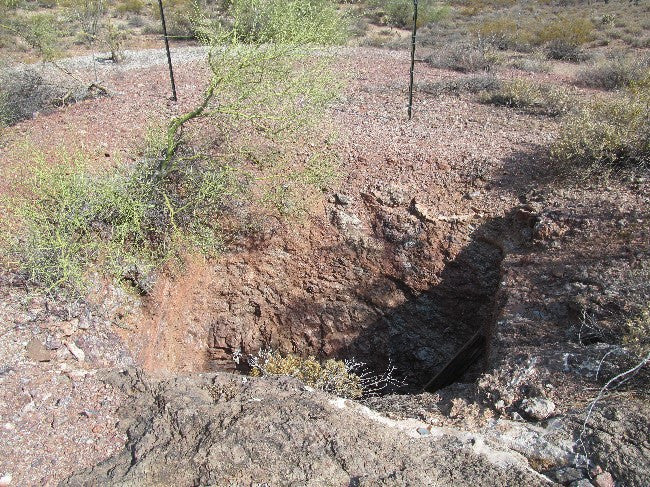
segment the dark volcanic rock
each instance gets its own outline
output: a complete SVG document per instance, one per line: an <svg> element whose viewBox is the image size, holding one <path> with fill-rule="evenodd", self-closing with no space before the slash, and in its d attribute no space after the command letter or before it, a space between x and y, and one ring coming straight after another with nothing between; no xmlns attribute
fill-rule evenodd
<svg viewBox="0 0 650 487"><path fill-rule="evenodd" d="M204 374L178 378L158 383L150 383L132 372L123 372L112 377L125 390L133 394L123 425L128 428L128 443L123 451L91 469L80 472L68 479L63 485L257 485L265 483L271 485L487 485L531 486L548 484L547 479L531 470L518 454L495 450L480 440L452 430L433 429L429 435L418 434L419 423L413 420L393 421L355 403L309 390L293 379L264 380L224 374Z"/></svg>

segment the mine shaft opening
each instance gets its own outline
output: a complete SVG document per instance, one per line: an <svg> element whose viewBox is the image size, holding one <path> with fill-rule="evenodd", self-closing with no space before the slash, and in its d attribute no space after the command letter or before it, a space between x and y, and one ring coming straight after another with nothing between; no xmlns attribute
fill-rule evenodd
<svg viewBox="0 0 650 487"><path fill-rule="evenodd" d="M485 369L491 340L491 330L499 312L502 251L500 246L476 234L463 249L445 264L438 276L437 283L424 290L415 290L393 276L377 276L349 290L347 296L294 300L269 315L263 304L252 299L249 311L254 319L238 322L238 333L231 333L232 327L216 321L210 329L206 369L245 373L251 369L244 358L265 348L288 354L325 360L330 358L363 362L368 369L379 376L392 366L402 385L384 393L405 393L434 392L456 382L471 382ZM385 306L391 301L383 298L394 295L403 297L396 306ZM237 364L232 357L240 353L242 357ZM258 329L249 328L255 322Z"/></svg>

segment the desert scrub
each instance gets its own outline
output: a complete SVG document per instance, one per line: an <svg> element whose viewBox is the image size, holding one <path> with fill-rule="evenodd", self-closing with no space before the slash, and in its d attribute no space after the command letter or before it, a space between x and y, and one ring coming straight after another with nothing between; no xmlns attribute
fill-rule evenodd
<svg viewBox="0 0 650 487"><path fill-rule="evenodd" d="M361 377L350 370L344 361L331 359L321 363L313 357L303 358L291 354L284 356L277 352L267 351L261 351L250 361L252 366L251 375L256 376L274 375L279 376L290 376L298 379L308 386L340 396L356 399L363 395Z"/></svg>
<svg viewBox="0 0 650 487"><path fill-rule="evenodd" d="M369 4L370 16L373 20L379 24L402 28L410 27L413 21L413 10L414 8L412 0L371 0ZM449 13L449 8L434 0L420 0L418 3L418 27L423 26L429 23L438 21L446 17Z"/></svg>
<svg viewBox="0 0 650 487"><path fill-rule="evenodd" d="M214 253L220 248L219 219L227 203L240 189L230 168L202 158L185 157L162 180L154 174L157 161L146 158L120 171L90 172L83 155L62 154L60 162L54 164L41 153L33 156L26 184L20 190L20 194L5 202L7 213L14 216L17 221L7 234L15 236L9 244L9 252L33 284L41 285L48 291L61 288L80 295L87 289L89 272L92 268L119 281L128 281L141 293L148 292L151 271L166 260L190 249Z"/></svg>
<svg viewBox="0 0 650 487"><path fill-rule="evenodd" d="M558 162L572 168L592 174L606 169L635 168L639 169L647 168L650 161L650 77L642 82L616 96L599 98L588 104L580 111L564 120L557 139L552 148L552 156Z"/></svg>
<svg viewBox="0 0 650 487"><path fill-rule="evenodd" d="M521 79L502 83L500 87L492 92L487 92L482 98L482 102L519 109L528 113L555 116L565 114L575 109L577 105L576 94L552 85L536 83Z"/></svg>
<svg viewBox="0 0 650 487"><path fill-rule="evenodd" d="M318 8L331 12L325 1L315 3L307 22L302 17L304 3L290 0L255 0L271 20L253 33L241 27L236 16L229 25L202 23L201 37L210 45L208 64L213 73L201 101L194 108L171 119L162 131L150 131L142 159L117 171L90 172L79 158L64 157L61 165L37 156L28 184L6 208L16 210L19 227L8 233L16 236L12 245L14 259L32 281L48 290L63 288L83 295L91 268L120 281L131 283L138 292L146 293L151 289L152 274L169 260L197 250L213 255L222 248L225 233L221 224L237 227L235 223L248 206L267 203L263 194L272 194L270 207L281 214L295 213L295 202L313 188L318 193L336 171L331 152L325 149L297 154L314 132L310 130L335 95L339 83L329 70L330 56L325 52L313 55L325 45L339 43L341 34L330 17L319 23ZM209 155L193 147L183 128L195 119L209 119L218 133L219 147ZM245 158L242 147L251 147Z"/></svg>
<svg viewBox="0 0 650 487"><path fill-rule="evenodd" d="M448 45L438 50L426 59L427 63L436 68L448 69L461 72L467 72L490 71L497 62L497 57L491 48L484 43L464 43L461 42Z"/></svg>
<svg viewBox="0 0 650 487"><path fill-rule="evenodd" d="M641 81L648 76L650 69L650 57L645 57L617 55L611 58L599 61L581 70L578 76L578 82L583 85L589 87L610 90L625 88Z"/></svg>

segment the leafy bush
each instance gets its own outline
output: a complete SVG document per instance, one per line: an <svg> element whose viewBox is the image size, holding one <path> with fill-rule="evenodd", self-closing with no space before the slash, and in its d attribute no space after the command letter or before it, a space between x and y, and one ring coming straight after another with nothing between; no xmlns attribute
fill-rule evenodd
<svg viewBox="0 0 650 487"><path fill-rule="evenodd" d="M233 0L227 14L234 19L235 25L233 31L245 42L261 43L285 37L289 32L292 39L306 45L325 44L330 45L341 44L346 40L348 27L346 18L334 4L326 0L309 0L305 1L289 0Z"/></svg>
<svg viewBox="0 0 650 487"><path fill-rule="evenodd" d="M552 154L557 161L585 171L619 167L631 167L640 168L647 167L650 162L650 78L647 79L617 97L597 99L586 106L578 113L567 118L562 125L559 136L552 149Z"/></svg>
<svg viewBox="0 0 650 487"><path fill-rule="evenodd" d="M61 164L54 165L41 154L36 156L25 189L27 193L11 202L23 224L14 252L32 282L43 285L49 290L61 287L80 293L86 286L86 274L92 264L118 280L132 280L142 293L148 290L139 288L140 282L154 265L172 256L180 247L191 242L204 251L215 251L219 246L218 220L229 198L239 190L229 167L208 160L189 158L180 163L160 181L153 170L158 161L145 158L126 170L116 173L90 174L82 156L64 155Z"/></svg>
<svg viewBox="0 0 650 487"><path fill-rule="evenodd" d="M57 18L51 14L39 14L20 19L13 23L12 31L25 41L31 47L37 51L44 61L51 61L59 55L58 40L63 29Z"/></svg>
<svg viewBox="0 0 650 487"><path fill-rule="evenodd" d="M577 62L585 60L586 56L580 46L593 39L594 24L589 20L581 17L561 17L545 24L537 33L537 43L546 45L547 56L551 59L564 60Z"/></svg>
<svg viewBox="0 0 650 487"><path fill-rule="evenodd" d="M412 26L413 20L413 0L371 0L370 4L371 12L372 19L380 24L403 28ZM449 11L448 7L442 5L438 2L434 0L420 0L418 3L418 27L441 20L448 15Z"/></svg>
<svg viewBox="0 0 650 487"><path fill-rule="evenodd" d="M261 351L251 362L252 368L251 375L255 376L274 375L279 375L295 377L307 385L339 396L357 399L364 394L360 377L348 369L346 363L340 360L327 360L322 364L313 357L303 358L293 355L283 356L277 352Z"/></svg>
<svg viewBox="0 0 650 487"><path fill-rule="evenodd" d="M502 84L499 89L486 95L482 101L488 103L521 109L529 113L555 116L567 113L574 109L576 104L575 99L575 95L550 85L536 83L521 79L517 79Z"/></svg>
<svg viewBox="0 0 650 487"><path fill-rule="evenodd" d="M483 45L461 43L455 43L442 48L425 60L431 65L438 68L449 69L461 72L490 71L496 62L496 57L491 50Z"/></svg>
<svg viewBox="0 0 650 487"><path fill-rule="evenodd" d="M609 90L625 88L641 81L648 76L650 65L650 58L644 58L619 55L615 57L599 62L582 70L578 76L579 83L589 87Z"/></svg>

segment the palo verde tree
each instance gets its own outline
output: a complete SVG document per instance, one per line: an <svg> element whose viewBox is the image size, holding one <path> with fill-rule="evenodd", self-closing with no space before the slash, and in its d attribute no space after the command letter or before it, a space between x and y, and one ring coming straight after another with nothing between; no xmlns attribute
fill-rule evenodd
<svg viewBox="0 0 650 487"><path fill-rule="evenodd" d="M343 43L347 31L342 14L327 0L234 0L228 10L230 23L225 27L221 24L213 25L199 17L197 31L200 39L209 46L208 64L212 75L200 102L195 108L172 119L168 125L165 152L159 168L162 177L172 169L184 126L195 119L210 118L222 126L243 121L259 133L268 137L277 137L296 129L318 114L336 93L334 80L328 68L330 59L323 47Z"/></svg>
<svg viewBox="0 0 650 487"><path fill-rule="evenodd" d="M51 165L43 156L35 158L33 177L25 179L26 190L15 193L31 196L5 206L17 215L21 226L2 233L14 236L12 260L20 263L30 280L52 291L62 288L83 291L89 283L89 268L133 284L140 293L149 291L155 271L168 259L192 249L212 253L221 249L231 224L251 213L241 207L257 208L284 211L298 198L287 197L288 192L311 188L320 189L331 174L331 158L325 149L308 144L313 123L336 94L338 83L332 73L328 47L343 42L347 30L340 12L328 0L232 0L226 22L215 24L198 17L197 29L209 48L209 75L204 92L193 108L170 119L162 130L150 132L143 155L136 162L113 169L88 171L82 157L62 155L62 161Z"/></svg>

